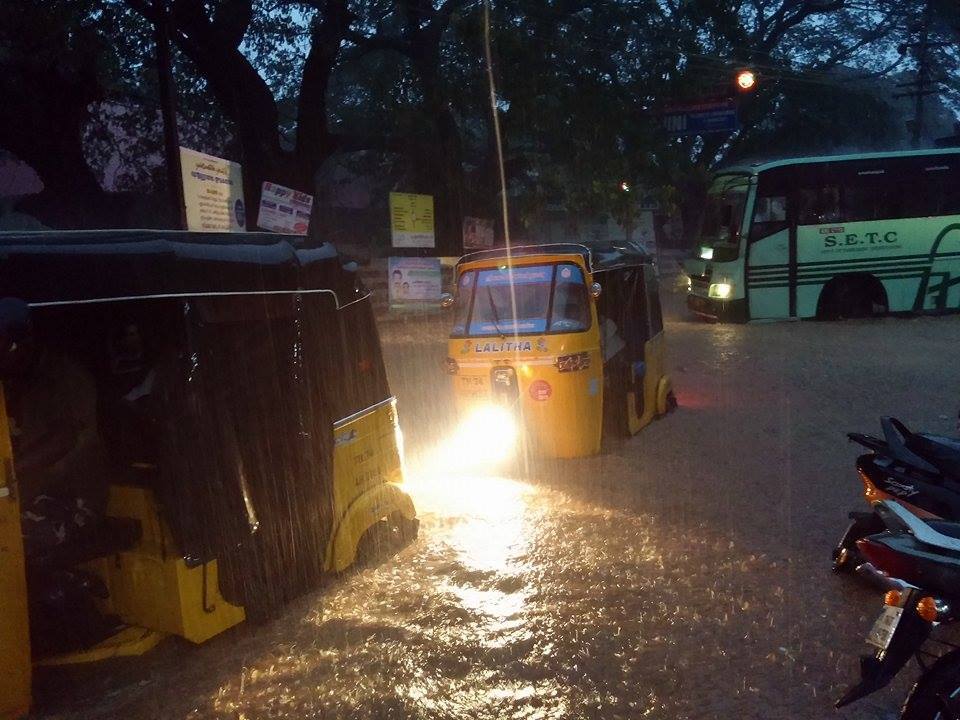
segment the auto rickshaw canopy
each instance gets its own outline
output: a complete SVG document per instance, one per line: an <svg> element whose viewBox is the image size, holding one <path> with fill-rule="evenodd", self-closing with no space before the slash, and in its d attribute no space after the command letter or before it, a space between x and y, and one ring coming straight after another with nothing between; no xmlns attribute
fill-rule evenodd
<svg viewBox="0 0 960 720"><path fill-rule="evenodd" d="M326 244L311 248L301 247L302 237L262 233L195 233L180 231L134 230L0 233L0 274L3 296L20 298L35 307L112 301L253 293L331 292L338 308L366 295L356 281L356 273L345 270L334 246Z"/></svg>
<svg viewBox="0 0 960 720"><path fill-rule="evenodd" d="M512 247L508 253L506 248L497 248L478 251L466 254L459 259L458 266L479 261L493 261L542 255L580 255L583 259L588 271L593 273L652 264L653 259L640 244L630 241L598 241L587 243L550 243Z"/></svg>

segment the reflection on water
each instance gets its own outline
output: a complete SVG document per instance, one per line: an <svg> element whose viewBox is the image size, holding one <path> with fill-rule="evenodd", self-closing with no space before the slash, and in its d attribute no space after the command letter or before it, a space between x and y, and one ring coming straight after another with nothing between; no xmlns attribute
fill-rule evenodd
<svg viewBox="0 0 960 720"><path fill-rule="evenodd" d="M460 567L439 587L455 596L464 609L484 618L484 629L491 633L520 629L523 621L520 616L529 593L519 574L525 569L531 540L527 516L527 504L534 491L525 483L500 477L440 475L414 472L407 486L421 514L454 519L442 542L450 549L446 556ZM492 645L502 645L502 640L491 634L485 641Z"/></svg>
<svg viewBox="0 0 960 720"><path fill-rule="evenodd" d="M350 576L302 602L275 624L251 630L240 641L215 643L201 649L213 680L205 684L185 675L168 684L186 690L159 694L173 704L165 715L199 718L461 718L530 720L571 717L736 717L745 699L803 679L802 651L769 629L786 610L781 569L759 556L741 554L726 538L687 527L672 527L648 515L611 509L576 499L545 485L520 481L462 463L443 466L441 450L410 458L405 488L414 498L421 521L421 537L394 558ZM569 466L570 476L597 478L609 473L628 478L633 468L597 458ZM740 665L757 670L730 678L725 668ZM820 612L814 602L803 611Z"/></svg>
<svg viewBox="0 0 960 720"><path fill-rule="evenodd" d="M650 517L609 510L575 500L552 489L499 476L428 472L414 461L406 481L422 520L420 539L392 560L351 576L324 593L305 600L301 611L263 630L244 645L229 647L229 657L210 660L229 669L221 681L193 704L191 717L464 718L529 720L568 717L735 717L740 697L757 689L739 680L725 689L723 704L712 698L708 716L689 712L690 703L710 692L696 671L706 656L729 664L733 655L768 666L763 676L786 682L768 670L790 661L775 649L786 641L763 633L744 637L742 623L730 623L730 618L748 616L748 626L769 628L769 615L783 600L752 591L747 604L743 580L770 570L761 558L742 559L727 542L662 526Z"/></svg>

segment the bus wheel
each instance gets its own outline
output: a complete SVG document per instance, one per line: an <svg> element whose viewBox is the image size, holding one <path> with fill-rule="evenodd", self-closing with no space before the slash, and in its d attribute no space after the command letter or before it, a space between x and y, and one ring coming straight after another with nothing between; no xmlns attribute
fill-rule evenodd
<svg viewBox="0 0 960 720"><path fill-rule="evenodd" d="M881 283L873 275L849 275L832 278L824 287L820 295L817 311L817 319L829 320L870 317L885 313L888 307L886 293Z"/></svg>

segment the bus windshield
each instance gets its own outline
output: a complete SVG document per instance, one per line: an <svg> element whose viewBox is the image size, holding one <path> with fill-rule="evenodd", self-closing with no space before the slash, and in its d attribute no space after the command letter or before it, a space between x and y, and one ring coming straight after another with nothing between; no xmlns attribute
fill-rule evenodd
<svg viewBox="0 0 960 720"><path fill-rule="evenodd" d="M530 334L584 331L590 326L590 306L583 273L578 266L568 263L523 266L510 269L505 267L468 271L460 277L457 315L452 332L455 336L493 336L517 333ZM511 296L511 283L516 305L516 314Z"/></svg>
<svg viewBox="0 0 960 720"><path fill-rule="evenodd" d="M717 175L708 192L700 235L699 250L701 258L719 261L727 261L735 259L738 254L742 226L747 195L750 185L748 176L736 174Z"/></svg>

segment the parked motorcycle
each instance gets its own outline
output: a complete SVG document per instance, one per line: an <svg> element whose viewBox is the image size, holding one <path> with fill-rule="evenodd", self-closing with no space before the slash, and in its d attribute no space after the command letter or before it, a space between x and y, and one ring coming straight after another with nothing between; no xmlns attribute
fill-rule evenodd
<svg viewBox="0 0 960 720"><path fill-rule="evenodd" d="M884 608L867 636L867 642L875 648L872 655L861 656L860 681L849 688L836 704L839 709L888 685L912 657L916 656L923 672L912 688L902 708L900 720L960 720L960 646L936 640L949 651L939 655L924 649L936 627L956 620L960 614L960 524L942 521L926 522L897 501L881 500L874 508L886 531L858 540L859 551L879 570L878 576L886 579L887 592L884 597Z"/></svg>
<svg viewBox="0 0 960 720"><path fill-rule="evenodd" d="M932 434L911 432L901 421L891 417L881 417L882 438L856 433L848 433L848 438L871 451L856 458L856 467L864 486L864 497L870 505L885 499L896 499L910 509L913 514L926 519L960 520L960 441ZM833 552L834 570L839 572L857 568L864 562L857 552L856 542L863 537L882 532L886 526L873 511L849 513L851 522Z"/></svg>

